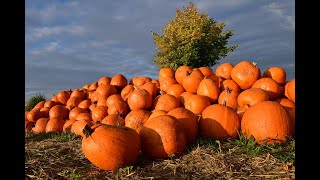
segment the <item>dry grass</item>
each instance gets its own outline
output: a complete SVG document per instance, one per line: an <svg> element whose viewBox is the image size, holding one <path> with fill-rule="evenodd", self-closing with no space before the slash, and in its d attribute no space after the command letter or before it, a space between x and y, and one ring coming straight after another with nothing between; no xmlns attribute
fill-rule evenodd
<svg viewBox="0 0 320 180"><path fill-rule="evenodd" d="M285 145L273 146L258 146L248 141L241 139L230 141L225 141L205 140L199 139L194 145L187 147L184 154L178 157L171 157L166 160L150 161L140 156L136 165L122 168L117 171L104 171L97 168L86 159L81 150L81 138L76 137L72 134L34 134L30 133L26 136L25 145L25 175L26 179L115 179L295 179L295 173L294 158L295 154L294 143L294 139Z"/></svg>

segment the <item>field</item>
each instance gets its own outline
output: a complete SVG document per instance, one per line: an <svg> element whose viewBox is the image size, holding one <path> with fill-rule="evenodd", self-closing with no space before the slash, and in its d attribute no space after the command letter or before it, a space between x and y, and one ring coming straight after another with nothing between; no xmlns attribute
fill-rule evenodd
<svg viewBox="0 0 320 180"><path fill-rule="evenodd" d="M219 141L212 139L202 139L198 138L196 143L188 146L182 155L178 156L173 156L164 160L150 161L139 155L138 161L134 166L130 166L114 171L104 171L97 168L84 157L81 148L81 138L76 136L72 133L45 133L35 134L29 131L25 137L25 178L28 179L118 179L295 179L295 140L291 140L286 143L279 145L257 145L253 139L247 140L241 135L235 140Z"/></svg>

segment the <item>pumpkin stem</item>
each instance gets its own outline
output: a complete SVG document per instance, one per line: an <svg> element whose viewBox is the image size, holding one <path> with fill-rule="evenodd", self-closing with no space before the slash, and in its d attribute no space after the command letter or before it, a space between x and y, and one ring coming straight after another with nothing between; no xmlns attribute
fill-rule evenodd
<svg viewBox="0 0 320 180"><path fill-rule="evenodd" d="M226 106L226 100L223 100L222 105L225 106Z"/></svg>
<svg viewBox="0 0 320 180"><path fill-rule="evenodd" d="M225 86L225 89L228 95L229 93L230 95L231 91L228 86Z"/></svg>
<svg viewBox="0 0 320 180"><path fill-rule="evenodd" d="M253 66L256 66L258 64L256 62L252 62Z"/></svg>
<svg viewBox="0 0 320 180"><path fill-rule="evenodd" d="M186 76L189 76L191 73L192 72L186 71Z"/></svg>
<svg viewBox="0 0 320 180"><path fill-rule="evenodd" d="M165 92L161 90L159 91L160 95L164 95L165 93Z"/></svg>
<svg viewBox="0 0 320 180"><path fill-rule="evenodd" d="M81 131L85 134L86 138L90 136L94 131L93 129L92 129L86 124L83 130Z"/></svg>
<svg viewBox="0 0 320 180"><path fill-rule="evenodd" d="M133 86L135 90L139 90L140 88L138 86L134 85Z"/></svg>

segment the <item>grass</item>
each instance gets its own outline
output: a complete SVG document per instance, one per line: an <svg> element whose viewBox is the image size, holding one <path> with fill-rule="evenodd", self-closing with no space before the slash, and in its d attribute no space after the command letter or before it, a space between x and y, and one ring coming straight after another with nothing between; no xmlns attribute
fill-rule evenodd
<svg viewBox="0 0 320 180"><path fill-rule="evenodd" d="M29 111L33 109L33 107L37 105L40 101L46 101L46 99L44 95L40 93L38 93L36 94L31 97L30 98L27 102L25 106L25 111Z"/></svg>
<svg viewBox="0 0 320 180"><path fill-rule="evenodd" d="M173 155L164 160L149 160L140 155L136 164L118 169L117 171L104 171L99 169L86 159L81 150L81 138L76 136L71 133L63 133L35 134L30 132L26 135L25 148L25 175L26 179L295 179L295 140L291 139L287 142L282 144L270 145L265 144L259 145L252 139L247 140L241 135L236 140L220 140L198 138L195 143L187 147L183 154L178 156Z"/></svg>

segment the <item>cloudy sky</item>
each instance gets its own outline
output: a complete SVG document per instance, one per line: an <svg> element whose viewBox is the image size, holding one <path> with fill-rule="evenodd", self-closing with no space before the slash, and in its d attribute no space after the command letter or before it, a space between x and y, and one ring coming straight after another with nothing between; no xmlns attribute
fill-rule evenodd
<svg viewBox="0 0 320 180"><path fill-rule="evenodd" d="M150 32L152 31L162 34L161 30L165 27L169 20L175 17L176 9L182 10L183 6L188 6L190 1L178 0L120 0L116 1L106 0L79 0L75 1L71 0L66 1L62 0L51 1L35 0L27 0L25 8L25 88L25 100L37 93L41 93L49 98L60 90L79 88L86 84L91 84L103 76L111 76L121 73L129 79L136 76L148 76L152 78L157 78L158 69L152 61L156 46L153 43L153 37ZM269 1L241 0L193 0L199 11L206 13L218 22L224 21L226 25L224 30L230 29L234 31L234 35L229 40L229 45L237 44L240 46L225 58L221 59L219 63L228 62L235 64L244 59L257 62L262 71L271 66L282 66L287 72L287 79L293 78L295 73L295 0ZM214 70L217 65L212 67Z"/></svg>

